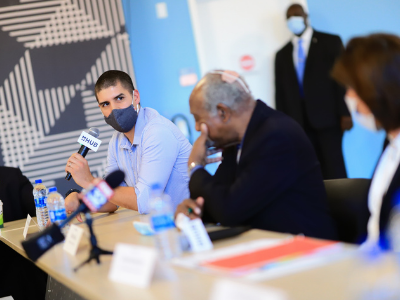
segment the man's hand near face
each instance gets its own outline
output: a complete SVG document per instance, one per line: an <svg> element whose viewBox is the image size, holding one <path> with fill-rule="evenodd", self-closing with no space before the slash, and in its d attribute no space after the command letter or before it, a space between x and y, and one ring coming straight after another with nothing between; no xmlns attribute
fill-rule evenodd
<svg viewBox="0 0 400 300"><path fill-rule="evenodd" d="M76 184L77 184L83 188L87 188L93 180L94 178L91 173L88 164L87 160L81 155L77 153L75 153L71 155L71 156L68 160L66 166L65 171L71 173L72 176Z"/></svg>
<svg viewBox="0 0 400 300"><path fill-rule="evenodd" d="M206 124L202 123L200 126L201 131L201 135L198 138L193 145L191 153L189 157L188 164L189 166L192 162L193 163L204 166L211 163L218 162L222 160L222 157L208 158L207 157L207 156L212 155L218 152L221 152L221 150L207 150L206 141L207 143L208 135L208 129Z"/></svg>

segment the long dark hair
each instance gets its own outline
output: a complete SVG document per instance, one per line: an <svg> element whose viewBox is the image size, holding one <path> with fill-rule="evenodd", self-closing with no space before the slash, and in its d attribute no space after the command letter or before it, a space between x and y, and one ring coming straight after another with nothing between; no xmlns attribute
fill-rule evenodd
<svg viewBox="0 0 400 300"><path fill-rule="evenodd" d="M358 95L368 106L375 117L382 125L385 130L389 131L400 128L400 38L394 35L386 34L373 34L365 37L358 37L351 39L342 55L338 59L335 64L332 71L332 77L337 81L348 87L353 88Z"/></svg>

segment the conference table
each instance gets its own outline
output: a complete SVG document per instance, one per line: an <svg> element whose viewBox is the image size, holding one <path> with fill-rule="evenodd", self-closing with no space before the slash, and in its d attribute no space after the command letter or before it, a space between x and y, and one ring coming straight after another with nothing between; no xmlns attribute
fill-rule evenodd
<svg viewBox="0 0 400 300"><path fill-rule="evenodd" d="M90 246L87 238L84 234L83 240L76 255L72 256L63 250L63 243L58 244L48 251L36 262L37 266L61 283L84 298L89 299L177 299L209 299L215 284L223 278L236 282L244 282L239 278L223 277L217 274L188 269L169 264L160 271L156 270L149 288L139 288L109 280L108 275L113 257L109 255L102 255L100 266L93 261L76 272L72 269L88 257ZM314 299L337 300L354 299L354 288L361 288L367 291L383 278L390 278L384 282L396 281L398 272L395 257L387 253L369 265L360 263L359 253L354 245L343 245L347 255L320 266L309 268L258 282L245 282L250 286L254 285L281 290L287 295L287 299ZM140 235L134 228L132 222L142 220L143 216L134 211L121 208L114 213L98 213L93 215L93 227L100 247L106 250L113 250L118 243L133 244L154 247L154 237ZM20 254L27 257L21 245L25 220L4 223L4 228L0 229L0 240ZM260 230L251 230L238 236L214 242L214 247L218 249L224 247L263 238L285 239L289 235ZM39 230L31 223L27 238ZM86 224L73 221L78 226L82 226L87 233Z"/></svg>

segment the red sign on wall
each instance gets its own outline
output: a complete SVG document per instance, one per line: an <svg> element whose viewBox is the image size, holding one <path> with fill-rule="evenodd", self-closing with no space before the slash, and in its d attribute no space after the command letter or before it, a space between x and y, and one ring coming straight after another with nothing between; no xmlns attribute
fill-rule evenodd
<svg viewBox="0 0 400 300"><path fill-rule="evenodd" d="M252 70L253 69L255 65L255 61L253 57L250 55L243 55L240 59L240 65L243 70L248 71Z"/></svg>

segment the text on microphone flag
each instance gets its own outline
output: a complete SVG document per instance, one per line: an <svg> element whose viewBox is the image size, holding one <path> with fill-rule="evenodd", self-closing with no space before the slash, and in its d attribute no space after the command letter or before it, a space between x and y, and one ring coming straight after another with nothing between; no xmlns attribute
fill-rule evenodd
<svg viewBox="0 0 400 300"><path fill-rule="evenodd" d="M77 142L93 151L97 152L98 149L102 141L94 137L88 133L84 131L83 131L78 139L78 141Z"/></svg>

